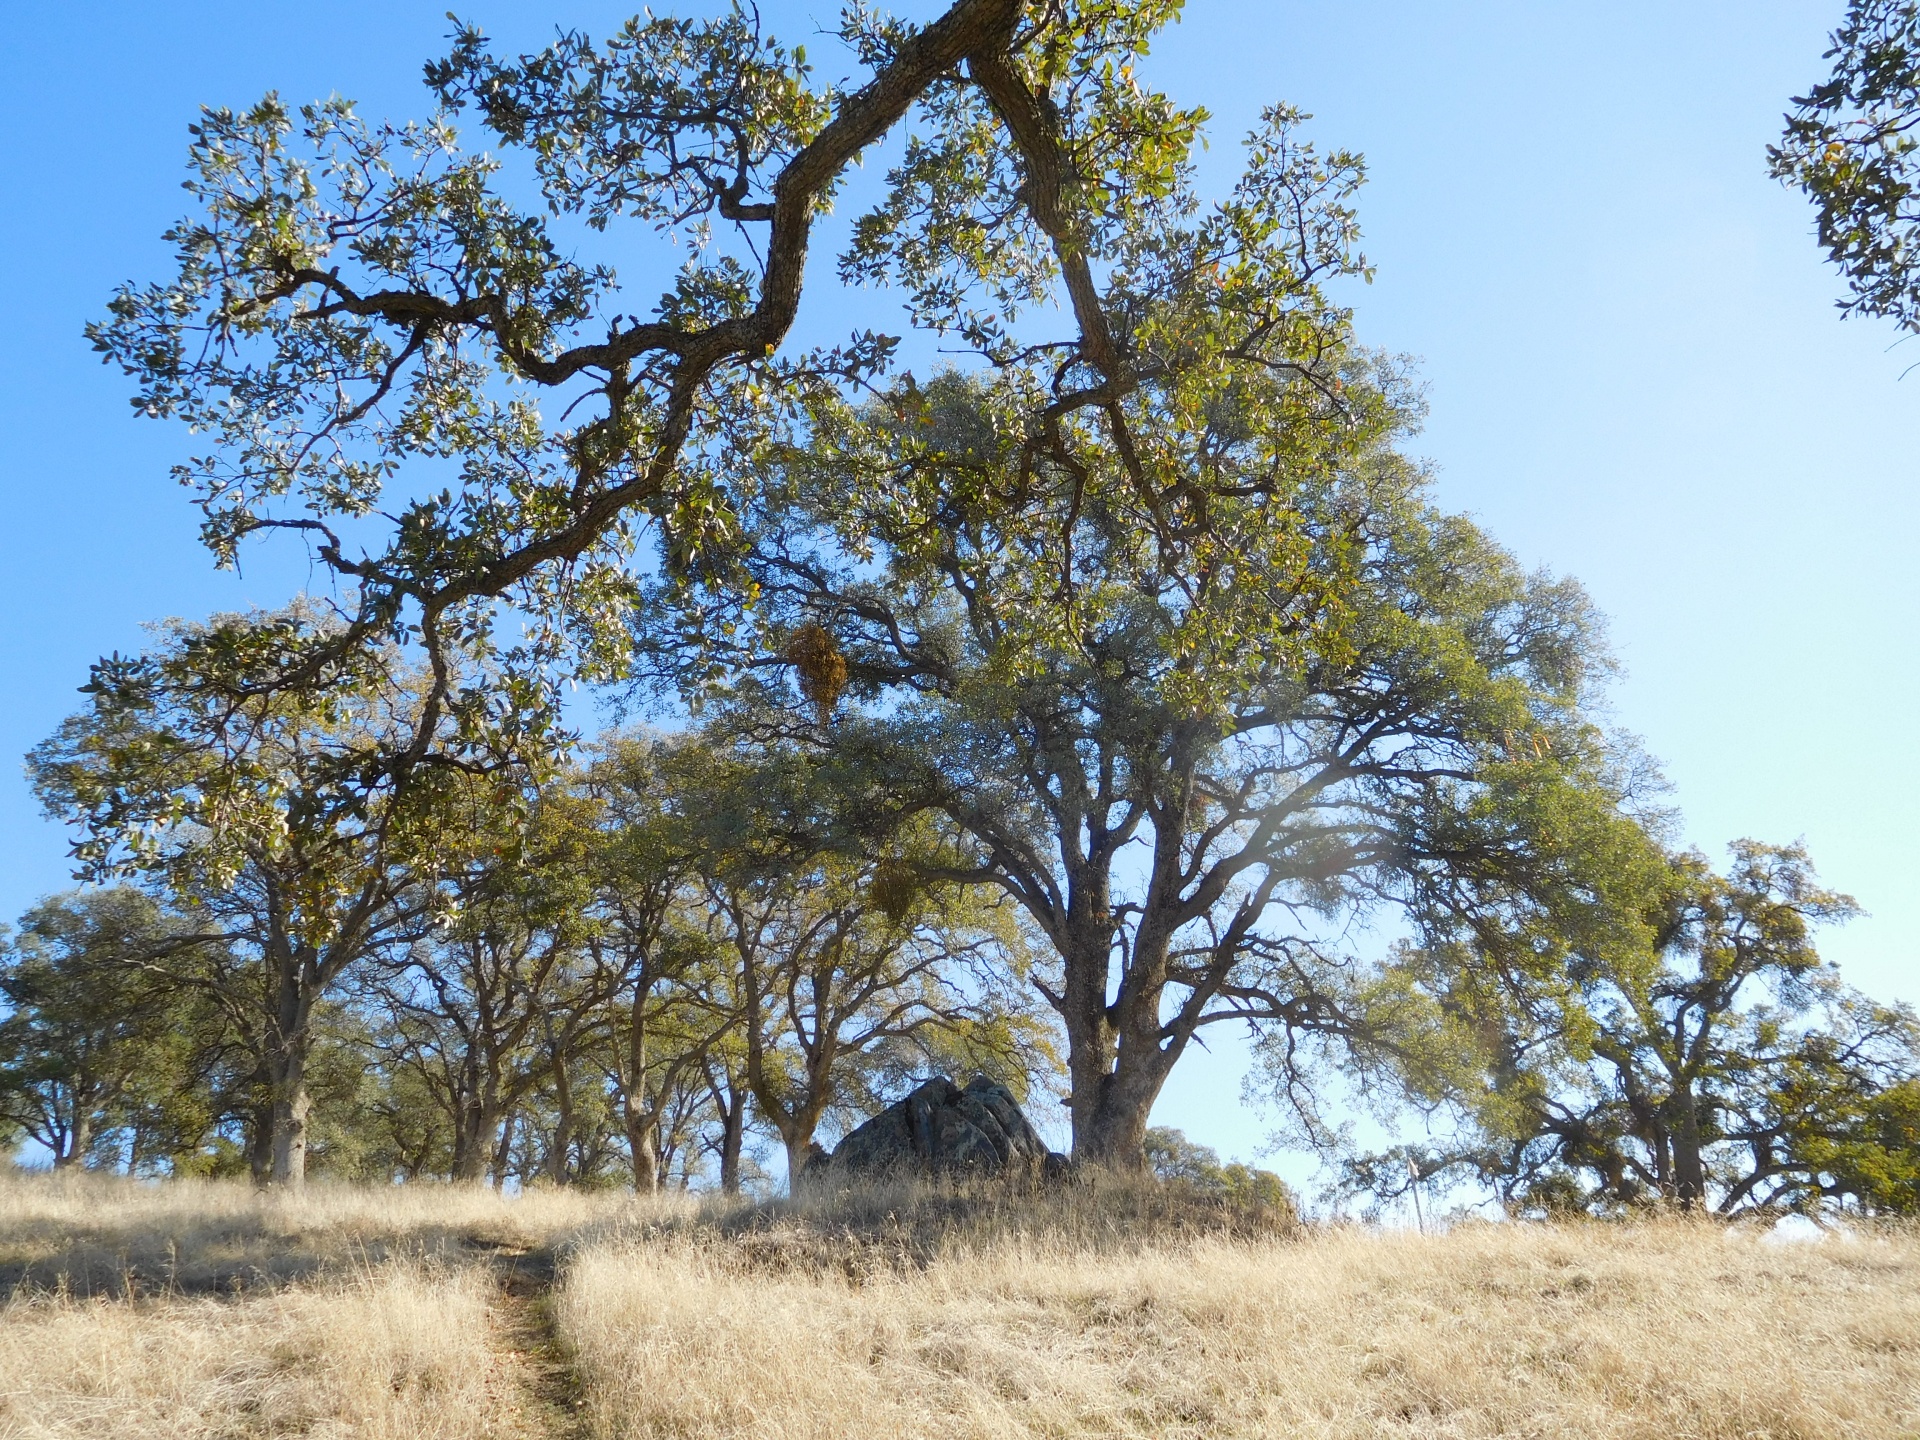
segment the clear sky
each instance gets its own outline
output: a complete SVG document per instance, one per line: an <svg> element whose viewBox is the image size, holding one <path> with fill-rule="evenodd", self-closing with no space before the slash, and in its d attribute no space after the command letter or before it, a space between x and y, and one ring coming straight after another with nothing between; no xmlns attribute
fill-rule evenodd
<svg viewBox="0 0 1920 1440"><path fill-rule="evenodd" d="M1372 175L1361 210L1378 282L1357 297L1363 339L1419 358L1433 409L1420 449L1435 463L1442 502L1472 512L1526 561L1581 578L1607 614L1624 668L1615 716L1665 762L1693 842L1714 851L1736 836L1806 840L1827 881L1857 896L1869 913L1826 947L1874 995L1920 1001L1920 759L1912 742L1920 600L1913 442L1920 429L1920 352L1882 322L1842 321L1832 306L1842 287L1813 246L1808 205L1766 178L1763 153L1789 96L1814 82L1841 1L1355 0L1192 0L1149 68L1157 83L1214 111L1209 173L1228 174L1234 142L1264 103L1285 99L1314 113L1313 138L1366 152ZM0 8L0 695L0 756L19 756L73 708L90 659L142 644L141 621L282 600L308 578L304 560L261 555L240 578L213 573L195 539L194 512L167 475L191 442L179 430L131 419L123 380L98 365L79 334L119 280L164 274L163 228L181 213L185 128L200 103L245 104L272 87L293 101L342 92L375 116L423 115L419 65L443 49L445 0L337 0L327 5L75 1ZM38 813L12 761L0 766L0 918L66 882L65 838ZM1242 1055L1231 1043L1182 1064L1156 1118L1247 1157L1265 1127L1235 1105ZM606 32L628 12L620 5L480 0L459 10L514 47L538 45L556 23ZM832 24L831 4L771 0L770 29L792 41ZM834 328L836 298L821 286L811 322Z"/></svg>

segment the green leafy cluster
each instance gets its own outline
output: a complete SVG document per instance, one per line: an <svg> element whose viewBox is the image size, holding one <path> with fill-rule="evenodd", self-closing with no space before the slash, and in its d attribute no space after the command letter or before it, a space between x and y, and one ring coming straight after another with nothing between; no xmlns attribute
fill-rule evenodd
<svg viewBox="0 0 1920 1440"><path fill-rule="evenodd" d="M1920 164L1920 7L1911 0L1854 0L1825 57L1834 63L1830 77L1793 101L1782 140L1767 152L1772 174L1804 190L1816 206L1818 241L1848 280L1851 294L1841 307L1851 313L1887 316L1909 331L1920 327L1920 200L1915 196Z"/></svg>

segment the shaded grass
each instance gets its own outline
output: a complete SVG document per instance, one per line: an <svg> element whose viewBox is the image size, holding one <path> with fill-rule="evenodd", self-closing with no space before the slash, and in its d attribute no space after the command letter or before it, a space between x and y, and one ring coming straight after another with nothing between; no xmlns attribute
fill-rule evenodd
<svg viewBox="0 0 1920 1440"><path fill-rule="evenodd" d="M99 1175L0 1175L0 1293L55 1293L78 1297L229 1293L348 1273L394 1259L451 1261L490 1254L536 1252L630 1216L632 1198L548 1189L508 1198L480 1188L433 1185L378 1187L317 1185L295 1194L261 1192L242 1182L138 1182ZM674 1201L647 1202L647 1213L660 1213Z"/></svg>

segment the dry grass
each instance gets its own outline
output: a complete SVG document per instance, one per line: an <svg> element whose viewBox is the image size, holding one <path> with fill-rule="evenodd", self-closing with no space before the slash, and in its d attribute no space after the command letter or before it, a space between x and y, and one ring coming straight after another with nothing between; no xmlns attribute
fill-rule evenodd
<svg viewBox="0 0 1920 1440"><path fill-rule="evenodd" d="M1292 1209L1242 1204L1182 1186L1089 1176L1073 1184L1011 1187L996 1183L947 1185L877 1184L854 1190L756 1204L710 1202L650 1213L635 1211L596 1232L594 1239L621 1239L650 1248L663 1241L722 1246L729 1263L764 1272L831 1272L856 1282L877 1274L922 1268L936 1261L1004 1250L1010 1246L1079 1253L1134 1253L1144 1246L1178 1246L1201 1240L1270 1240L1303 1234Z"/></svg>
<svg viewBox="0 0 1920 1440"><path fill-rule="evenodd" d="M151 1186L43 1178L0 1182L0 1257L22 1281L0 1314L0 1439L116 1435L136 1440L271 1435L520 1438L590 1431L604 1440L752 1436L759 1440L1025 1440L1029 1437L1691 1437L1702 1440L1920 1436L1920 1233L1895 1231L1788 1246L1705 1226L1471 1227L1440 1238L1298 1227L1160 1192L1080 1188L1031 1195L866 1193L780 1206L708 1206L547 1192L515 1198L432 1186L261 1197L238 1185ZM584 1385L585 1413L574 1415L567 1350Z"/></svg>
<svg viewBox="0 0 1920 1440"><path fill-rule="evenodd" d="M0 1177L0 1280L12 1298L0 1308L0 1439L109 1436L145 1440L284 1435L380 1437L532 1437L550 1431L537 1317L528 1295L551 1281L555 1248L596 1230L674 1212L671 1202L638 1206L623 1197L546 1191L510 1198L467 1187L366 1188L317 1186L297 1195L263 1194L242 1183L143 1184L90 1175Z"/></svg>
<svg viewBox="0 0 1920 1440"><path fill-rule="evenodd" d="M135 1182L90 1175L0 1175L0 1297L21 1290L88 1296L225 1292L355 1271L394 1258L441 1261L542 1250L602 1227L679 1209L669 1200L638 1206L628 1197L546 1189L508 1198L477 1187L426 1186L390 1187L315 1186L297 1194L263 1193L242 1182Z"/></svg>
<svg viewBox="0 0 1920 1440"><path fill-rule="evenodd" d="M447 1272L398 1263L337 1286L291 1288L235 1301L198 1297L152 1302L45 1297L16 1301L0 1312L0 1435L12 1440L43 1437L119 1437L140 1440L279 1434L394 1440L511 1436L526 1434L524 1404L500 1365L490 1334L490 1284L480 1271Z"/></svg>
<svg viewBox="0 0 1920 1440"><path fill-rule="evenodd" d="M1209 1239L1137 1250L1071 1249L1037 1236L851 1278L829 1267L772 1269L724 1244L614 1242L586 1249L568 1269L558 1316L586 1377L595 1425L608 1437L942 1437L1411 1436L1888 1438L1920 1434L1920 1245L1911 1235L1781 1246L1704 1227L1670 1224L1630 1228L1477 1227L1434 1239L1343 1230L1294 1242Z"/></svg>

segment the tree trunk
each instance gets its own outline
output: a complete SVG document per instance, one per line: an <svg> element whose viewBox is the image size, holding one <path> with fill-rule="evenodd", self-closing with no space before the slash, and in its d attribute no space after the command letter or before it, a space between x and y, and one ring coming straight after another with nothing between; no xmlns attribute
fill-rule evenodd
<svg viewBox="0 0 1920 1440"><path fill-rule="evenodd" d="M1153 1103L1161 1087L1136 1071L1132 1074L1118 1073L1104 1077L1084 1146L1076 1133L1074 1153L1108 1169L1133 1172L1145 1167L1144 1140Z"/></svg>
<svg viewBox="0 0 1920 1440"><path fill-rule="evenodd" d="M455 1182L478 1185L484 1182L488 1163L492 1158L492 1142L498 1121L478 1098L472 1098L462 1109L456 1134L452 1178Z"/></svg>
<svg viewBox="0 0 1920 1440"><path fill-rule="evenodd" d="M729 1074L726 1101L722 1107L723 1121L720 1150L720 1179L722 1194L736 1197L740 1191L740 1169L744 1132L745 1097L734 1088Z"/></svg>
<svg viewBox="0 0 1920 1440"><path fill-rule="evenodd" d="M568 1156L573 1130L573 1111L570 1078L567 1072L567 1057L563 1054L558 1057L554 1066L555 1094L557 1118L546 1166L549 1180L556 1185L565 1185L567 1178Z"/></svg>
<svg viewBox="0 0 1920 1440"><path fill-rule="evenodd" d="M298 1189L304 1187L311 1104L305 1081L305 1059L303 1055L289 1061L276 1087L273 1129L272 1182L275 1186Z"/></svg>
<svg viewBox="0 0 1920 1440"><path fill-rule="evenodd" d="M796 1199L802 1192L804 1175L813 1139L813 1127L792 1126L783 1136L787 1158L789 1183L789 1196Z"/></svg>
<svg viewBox="0 0 1920 1440"><path fill-rule="evenodd" d="M1133 961L1119 1001L1109 1006L1107 992L1111 931L1102 910L1079 927L1082 937L1073 947L1064 978L1064 1020L1068 1038L1074 1159L1110 1169L1128 1171L1144 1167L1144 1138L1151 1111L1181 1047L1162 1048L1160 1010L1165 988L1165 940L1154 931L1135 936Z"/></svg>
<svg viewBox="0 0 1920 1440"><path fill-rule="evenodd" d="M306 1075L309 1038L303 1023L273 1057L271 1182L274 1186L297 1189L304 1187L311 1104Z"/></svg>
<svg viewBox="0 0 1920 1440"><path fill-rule="evenodd" d="M299 950L284 950L276 956L276 990L273 1023L267 1036L267 1062L271 1088L272 1140L271 1182L277 1187L298 1188L304 1186L311 1106L306 1073L312 1038L312 1012L318 988L308 982L308 972L314 968Z"/></svg>
<svg viewBox="0 0 1920 1440"><path fill-rule="evenodd" d="M272 1151L272 1083L269 1069L263 1051L259 1056L248 1087L250 1102L245 1111L245 1146L251 1180L255 1186L264 1187L271 1181Z"/></svg>
<svg viewBox="0 0 1920 1440"><path fill-rule="evenodd" d="M510 1110L501 1122L498 1141L493 1155L493 1185L496 1190L503 1190L512 1158L512 1150L518 1111Z"/></svg>
<svg viewBox="0 0 1920 1440"><path fill-rule="evenodd" d="M1068 1040L1068 1063L1074 1160L1109 1166L1124 1152L1133 1125L1129 1116L1115 1108L1116 1038L1107 999L1111 936L1106 926L1083 923L1065 958L1062 1016ZM1144 1136L1143 1116L1136 1128Z"/></svg>
<svg viewBox="0 0 1920 1440"><path fill-rule="evenodd" d="M72 1121L67 1133L65 1151L55 1155L52 1167L56 1170L65 1170L80 1164L84 1159L91 1142L91 1115L87 1107L76 1101Z"/></svg>
<svg viewBox="0 0 1920 1440"><path fill-rule="evenodd" d="M1691 1211L1704 1205L1706 1191L1700 1126L1697 1100L1689 1084L1679 1096L1679 1123L1673 1138L1674 1193L1683 1211Z"/></svg>
<svg viewBox="0 0 1920 1440"><path fill-rule="evenodd" d="M652 1195L658 1190L658 1157L651 1126L629 1110L626 1120L626 1129L630 1152L631 1165L636 1193L642 1195Z"/></svg>

